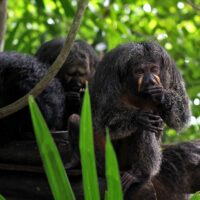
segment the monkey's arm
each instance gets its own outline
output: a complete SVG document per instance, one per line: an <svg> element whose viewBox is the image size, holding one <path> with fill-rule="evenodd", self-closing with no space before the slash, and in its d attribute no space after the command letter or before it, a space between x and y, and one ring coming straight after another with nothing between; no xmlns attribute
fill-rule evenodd
<svg viewBox="0 0 200 200"><path fill-rule="evenodd" d="M130 135L135 132L139 128L145 129L148 130L155 132L159 132L163 130L162 125L162 120L160 116L145 112L142 112L138 109L134 107L127 106L121 102L112 100L114 101L106 101L107 103L106 104L102 104L97 115L95 116L96 120L93 120L97 123L95 125L97 130L105 131L105 127L108 127L110 131L111 138L113 139L117 139L124 138Z"/></svg>
<svg viewBox="0 0 200 200"><path fill-rule="evenodd" d="M96 122L96 129L101 131L104 132L106 126L109 128L110 134L112 139L117 139L124 138L131 135L131 134L137 130L136 117L137 110L135 109L130 109L126 108L123 104L116 103L110 103L108 100L108 104L102 105L101 104L102 108L98 109L100 110L99 114L97 114L96 118L98 119L93 121ZM101 119L100 121L98 120Z"/></svg>
<svg viewBox="0 0 200 200"><path fill-rule="evenodd" d="M169 127L173 128L178 131L179 131L185 127L188 124L191 113L190 114L189 101L187 95L185 92L178 93L177 91L171 90L164 90L164 99L162 103L161 104L162 112L162 116L164 120Z"/></svg>

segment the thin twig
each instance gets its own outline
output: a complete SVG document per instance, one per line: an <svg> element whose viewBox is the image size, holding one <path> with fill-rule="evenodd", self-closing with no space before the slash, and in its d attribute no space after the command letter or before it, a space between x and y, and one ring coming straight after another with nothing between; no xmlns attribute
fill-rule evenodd
<svg viewBox="0 0 200 200"><path fill-rule="evenodd" d="M192 6L193 9L200 11L200 6L195 4L195 3L191 1L193 0L186 0L188 4Z"/></svg>
<svg viewBox="0 0 200 200"><path fill-rule="evenodd" d="M66 39L65 43L60 53L55 61L49 69L47 73L35 87L28 93L24 96L11 104L8 105L0 109L0 119L14 113L19 110L25 107L28 103L28 99L29 95L38 96L46 87L53 78L58 72L61 68L65 61L69 53L74 41L77 32L81 23L81 22L83 15L88 3L88 0L79 0L78 8L76 13L68 35Z"/></svg>

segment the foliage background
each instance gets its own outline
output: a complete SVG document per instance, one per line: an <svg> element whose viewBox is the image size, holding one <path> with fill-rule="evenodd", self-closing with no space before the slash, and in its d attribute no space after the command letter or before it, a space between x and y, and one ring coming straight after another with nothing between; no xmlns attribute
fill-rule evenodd
<svg viewBox="0 0 200 200"><path fill-rule="evenodd" d="M164 142L179 141L193 139L200 137L200 79L200 72L199 68L200 62L200 54L198 51L200 47L200 0L187 0L181 1L175 0L171 1L141 0L90 0L89 6L85 14L77 39L83 39L95 47L100 56L105 52L113 48L121 43L132 41L156 40L166 49L176 62L178 67L181 71L185 80L188 93L190 97L193 114L191 122L191 127L182 133L177 135L175 131L167 129L163 137ZM25 0L23 1L8 1L8 15L5 48L6 51L15 51L34 54L41 43L56 37L65 37L74 14L77 4L77 0Z"/></svg>

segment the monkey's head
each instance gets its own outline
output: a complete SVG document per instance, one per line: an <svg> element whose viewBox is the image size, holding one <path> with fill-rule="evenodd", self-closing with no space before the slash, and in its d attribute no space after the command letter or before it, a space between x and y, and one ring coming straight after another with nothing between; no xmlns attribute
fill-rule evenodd
<svg viewBox="0 0 200 200"><path fill-rule="evenodd" d="M98 66L91 87L98 95L93 97L93 99L100 98L100 95L109 96L109 98L116 98L121 94L122 90L127 90L127 89L135 95L139 95L145 92L149 87L153 87L157 86L162 87L166 89L174 87L176 81L179 80L179 75L173 61L165 50L158 44L154 42L141 42L135 43L122 44L106 54Z"/></svg>
<svg viewBox="0 0 200 200"><path fill-rule="evenodd" d="M62 83L65 89L65 91L73 91L77 92L85 88L85 83L93 76L98 60L98 58L91 46L90 46L86 43L82 41L78 40L74 44L72 48L66 61L58 74L58 76Z"/></svg>
<svg viewBox="0 0 200 200"><path fill-rule="evenodd" d="M79 92L80 90L81 89L85 87L85 82L89 80L91 76L93 76L96 66L99 61L99 59L94 50L90 45L85 42L81 40L76 40L74 43L66 60L62 67L57 76L60 80L66 92L70 91L75 92ZM50 41L43 44L38 51L37 50L36 56L39 60L50 65L52 65L54 61L55 61L61 50L64 44L65 39L55 39Z"/></svg>
<svg viewBox="0 0 200 200"><path fill-rule="evenodd" d="M65 89L65 91L70 91L79 92L79 90L85 86L85 83L89 78L92 72L90 68L89 58L87 54L86 53L74 48L73 48L69 55L67 59L57 76L61 81Z"/></svg>

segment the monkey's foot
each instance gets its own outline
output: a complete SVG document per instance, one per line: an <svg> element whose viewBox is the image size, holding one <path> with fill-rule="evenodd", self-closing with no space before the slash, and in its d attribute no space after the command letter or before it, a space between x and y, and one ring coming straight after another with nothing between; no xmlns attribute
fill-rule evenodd
<svg viewBox="0 0 200 200"><path fill-rule="evenodd" d="M157 197L155 189L151 181L147 181L147 182L142 184L141 182L139 185L139 183L131 185L131 186L127 192L126 191L125 198L123 199L128 200L157 200Z"/></svg>
<svg viewBox="0 0 200 200"><path fill-rule="evenodd" d="M137 178L128 172L124 172L122 175L121 179L122 185L122 187L125 194L126 192L130 187L131 185L138 182L138 178Z"/></svg>
<svg viewBox="0 0 200 200"><path fill-rule="evenodd" d="M78 156L74 153L72 156L72 158L70 162L65 164L65 168L68 169L72 169L80 167L80 160Z"/></svg>

